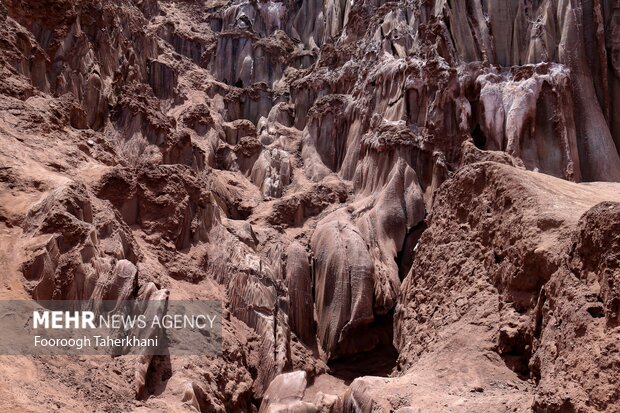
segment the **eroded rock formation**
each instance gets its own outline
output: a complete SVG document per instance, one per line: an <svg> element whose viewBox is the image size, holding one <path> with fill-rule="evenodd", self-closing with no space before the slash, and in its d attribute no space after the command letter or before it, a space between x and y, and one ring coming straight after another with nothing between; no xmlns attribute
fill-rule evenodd
<svg viewBox="0 0 620 413"><path fill-rule="evenodd" d="M16 357L1 362L0 406L7 410L148 410L350 412L458 411L613 412L620 410L618 328L620 317L618 215L620 167L620 5L618 0L511 0L301 1L1 0L0 5L0 262L5 269L0 298L142 300L219 299L225 308L223 354L214 356L42 360Z"/></svg>

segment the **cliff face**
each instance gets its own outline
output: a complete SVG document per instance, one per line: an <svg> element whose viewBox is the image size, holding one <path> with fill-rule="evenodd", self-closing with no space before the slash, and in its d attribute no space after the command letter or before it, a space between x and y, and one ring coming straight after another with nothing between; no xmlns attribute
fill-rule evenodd
<svg viewBox="0 0 620 413"><path fill-rule="evenodd" d="M394 384L419 380L420 370L438 369L449 377L446 384L452 396L468 397L467 391L474 387L485 390L475 396L466 411L504 411L495 406L498 392L509 399L505 412L517 404L522 411L588 411L598 409L612 411L617 408L620 396L612 378L616 374L617 346L616 311L610 301L609 279L617 276L616 263L602 251L591 256L585 250L598 250L592 240L609 242L612 251L615 236L603 235L599 232L613 231L613 219L620 197L617 184L576 185L544 175L523 171L515 172L512 167L484 162L463 168L437 192L428 230L422 236L411 271L403 281L401 298L396 310L395 339L400 352L398 367L404 374ZM468 367L465 372L456 360Z"/></svg>
<svg viewBox="0 0 620 413"><path fill-rule="evenodd" d="M1 407L40 410L172 410L190 407L202 411L459 411L612 412L620 409L618 329L620 304L617 233L620 171L620 8L618 0L516 0L300 1L1 0L0 11L0 261L5 269L0 298L59 299L222 299L226 307L223 356L51 360L4 356Z"/></svg>

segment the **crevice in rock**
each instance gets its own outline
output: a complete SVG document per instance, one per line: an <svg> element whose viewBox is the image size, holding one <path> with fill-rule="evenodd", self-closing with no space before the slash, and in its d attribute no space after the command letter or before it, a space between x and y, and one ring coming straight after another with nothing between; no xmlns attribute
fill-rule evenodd
<svg viewBox="0 0 620 413"><path fill-rule="evenodd" d="M507 367L514 371L522 380L527 380L531 377L530 364L530 359L532 355L532 335L523 329L502 329L499 335L498 352L504 361Z"/></svg>
<svg viewBox="0 0 620 413"><path fill-rule="evenodd" d="M407 234L403 243L401 250L399 251L395 260L399 269L399 277L401 281L404 279L410 270L414 260L419 240L420 240L423 233L427 227L426 221L422 221L410 229Z"/></svg>
<svg viewBox="0 0 620 413"><path fill-rule="evenodd" d="M157 355L152 358L145 377L145 383L143 393L138 395L138 400L145 400L152 396L156 396L162 394L166 388L167 382L172 376L172 367L169 355Z"/></svg>
<svg viewBox="0 0 620 413"><path fill-rule="evenodd" d="M381 345L372 350L367 352L359 353L337 359L328 364L331 370L331 375L342 380L348 385L354 380L359 377L368 376L389 377L395 367L398 356L398 352L389 342L385 345Z"/></svg>
<svg viewBox="0 0 620 413"><path fill-rule="evenodd" d="M485 150L486 148L486 144L487 140L486 137L481 129L480 124L476 123L475 127L474 128L471 133L473 138L474 144L478 149Z"/></svg>
<svg viewBox="0 0 620 413"><path fill-rule="evenodd" d="M383 316L379 315L375 316L375 321L366 329L370 333L372 332L378 335L378 343L372 350L339 357L329 362L328 365L331 375L341 380L348 385L354 380L359 377L368 376L389 377L397 365L398 351L392 344L393 330L393 310L388 314Z"/></svg>

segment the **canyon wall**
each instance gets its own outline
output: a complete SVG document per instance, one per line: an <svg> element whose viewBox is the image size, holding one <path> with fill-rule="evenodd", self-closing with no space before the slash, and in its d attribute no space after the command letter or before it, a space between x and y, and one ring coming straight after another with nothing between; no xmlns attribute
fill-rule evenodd
<svg viewBox="0 0 620 413"><path fill-rule="evenodd" d="M249 412L444 412L517 411L554 412L618 411L620 404L618 238L620 179L620 6L619 0L448 0L364 1L93 0L4 0L0 1L0 259L4 269L0 298L142 300L219 299L225 308L223 353L218 357L76 358L51 359L2 356L1 408L39 411L62 410Z"/></svg>

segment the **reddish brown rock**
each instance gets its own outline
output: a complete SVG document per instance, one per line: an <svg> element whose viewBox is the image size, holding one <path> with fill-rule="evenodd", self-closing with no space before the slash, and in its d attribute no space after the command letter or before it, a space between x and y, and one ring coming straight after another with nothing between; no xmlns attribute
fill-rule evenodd
<svg viewBox="0 0 620 413"><path fill-rule="evenodd" d="M616 185L567 182L620 181L620 110L619 6L615 0L556 0L262 1L5 0L0 5L0 260L6 275L0 281L0 298L123 298L218 299L225 305L224 346L221 357L171 357L44 361L14 356L1 365L0 407L5 410L128 411L193 409L203 411L465 411L614 412L618 410L617 377L618 287ZM400 353L395 364L392 341Z"/></svg>
<svg viewBox="0 0 620 413"><path fill-rule="evenodd" d="M480 411L482 402L485 410L499 410L499 400L505 398L524 411L588 411L596 404L596 410L613 411L617 406L617 394L608 384L611 376L619 374L613 366L615 315L613 308L617 295L610 289L607 277L613 277L613 262L602 257L616 254L613 218L616 204L602 201L619 201L618 184L576 184L498 164L485 162L466 167L442 186L436 196L429 227L420 240L412 268L404 282L401 300L397 308L395 329L398 348L400 377L389 380L387 387L420 381L420 373L431 366L437 371L469 371L459 384L456 373L450 373L452 382L441 382L447 394L460 397L447 404L452 411ZM607 247L582 255L594 239L607 239ZM467 395L467 381L483 388L482 394ZM589 274L587 269L611 264L610 270ZM418 401L414 396L409 402L413 406L424 406L437 400ZM583 347L601 354L583 358ZM596 377L584 372L589 369L597 370ZM433 386L435 382L426 377L427 385ZM500 399L493 392L502 389ZM376 400L386 400L377 392Z"/></svg>

